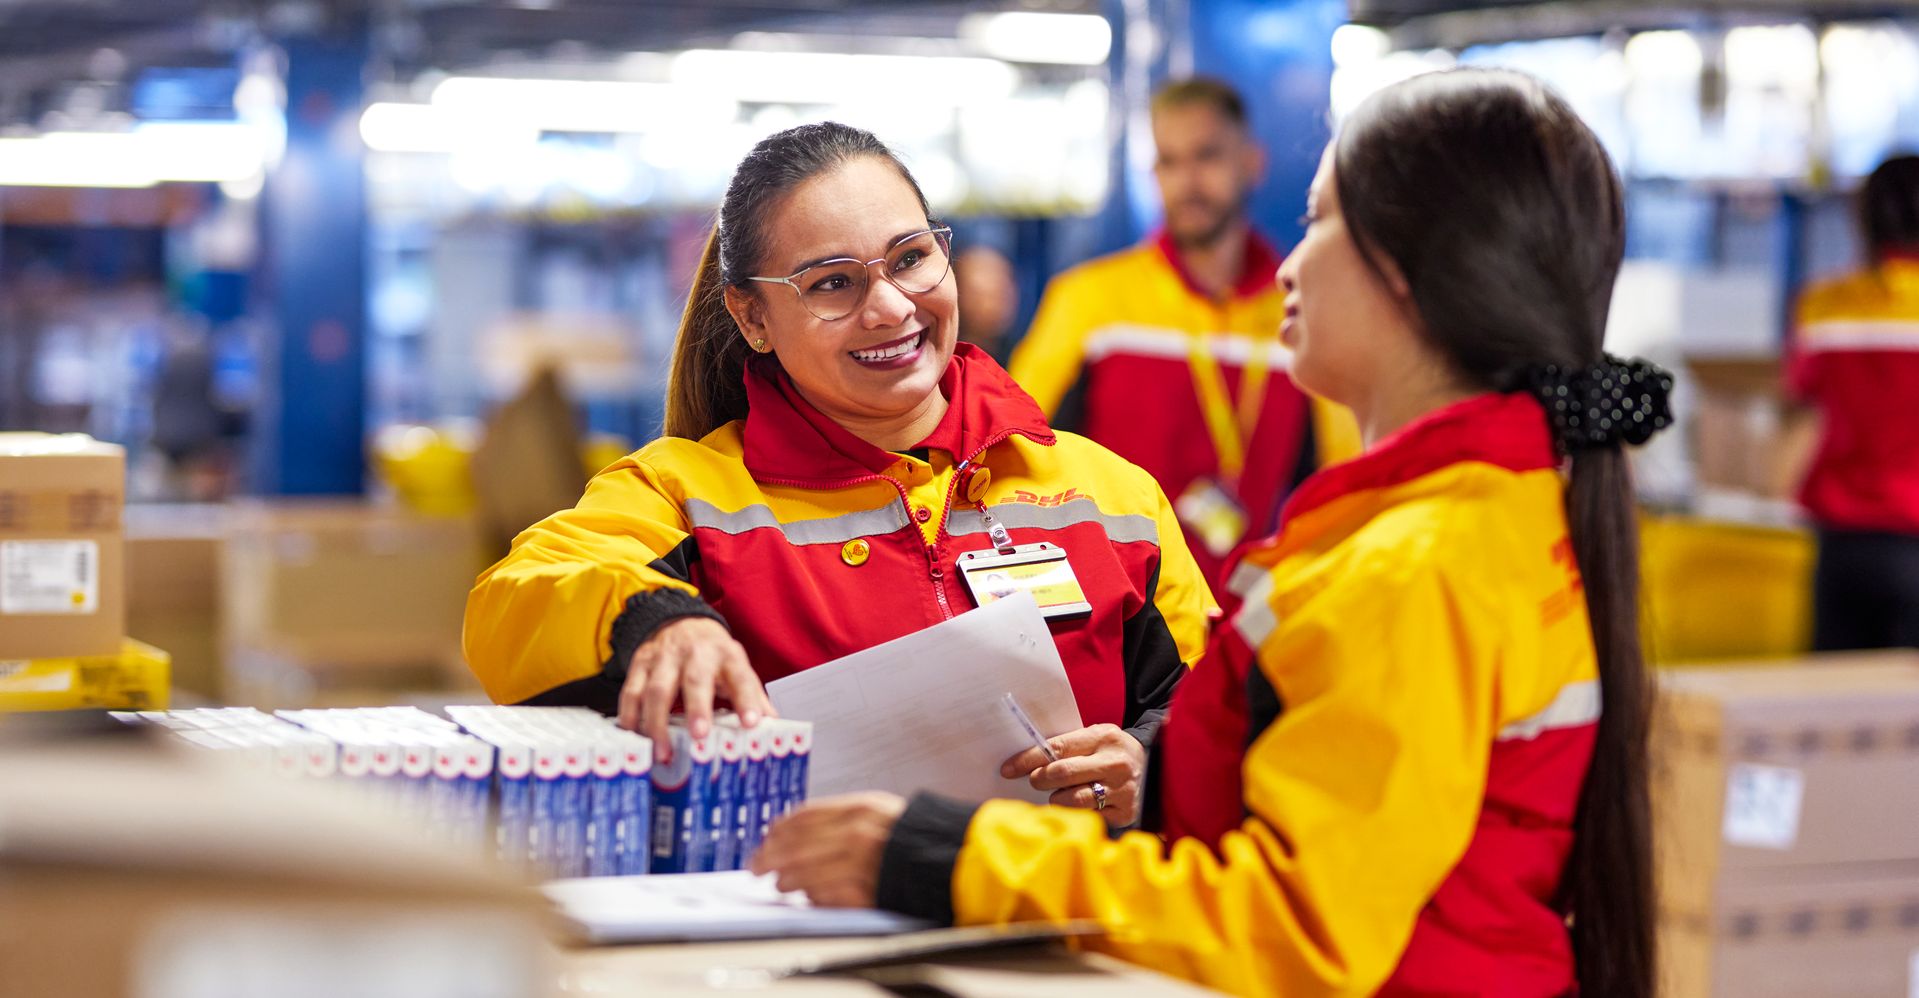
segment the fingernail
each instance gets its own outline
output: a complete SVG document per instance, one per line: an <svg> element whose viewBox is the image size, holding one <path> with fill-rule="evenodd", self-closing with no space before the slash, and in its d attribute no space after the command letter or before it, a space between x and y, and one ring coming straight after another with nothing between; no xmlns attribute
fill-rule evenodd
<svg viewBox="0 0 1919 998"><path fill-rule="evenodd" d="M747 727L752 727L758 724L762 718L760 714L757 710L749 709L742 712L742 722Z"/></svg>
<svg viewBox="0 0 1919 998"><path fill-rule="evenodd" d="M697 738L704 738L708 733L710 724L706 719L702 718L693 721L690 727L692 735Z"/></svg>

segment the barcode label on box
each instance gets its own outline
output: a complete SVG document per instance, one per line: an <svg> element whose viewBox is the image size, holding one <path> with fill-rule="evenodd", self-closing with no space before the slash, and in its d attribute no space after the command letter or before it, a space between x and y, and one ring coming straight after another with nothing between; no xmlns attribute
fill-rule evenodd
<svg viewBox="0 0 1919 998"><path fill-rule="evenodd" d="M0 541L0 614L93 614L99 609L99 545L93 541Z"/></svg>
<svg viewBox="0 0 1919 998"><path fill-rule="evenodd" d="M1791 848L1796 841L1804 789L1804 776L1798 769L1748 764L1735 764L1729 776L1723 831L1724 840L1731 845L1783 850Z"/></svg>

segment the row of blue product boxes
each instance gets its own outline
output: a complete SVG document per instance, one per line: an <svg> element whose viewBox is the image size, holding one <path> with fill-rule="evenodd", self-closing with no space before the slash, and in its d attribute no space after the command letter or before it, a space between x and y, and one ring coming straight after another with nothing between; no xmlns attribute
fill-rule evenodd
<svg viewBox="0 0 1919 998"><path fill-rule="evenodd" d="M652 743L593 711L579 708L455 706L444 717L411 707L263 712L245 707L116 714L124 722L161 727L183 742L232 755L248 764L286 777L327 779L361 790L401 820L427 827L450 842L479 851L490 847L500 859L557 878L724 871L742 868L775 820L805 802L812 737L811 723L772 718L746 729L733 715L721 714L706 737L694 739L681 717L673 719L671 762L655 766Z"/></svg>

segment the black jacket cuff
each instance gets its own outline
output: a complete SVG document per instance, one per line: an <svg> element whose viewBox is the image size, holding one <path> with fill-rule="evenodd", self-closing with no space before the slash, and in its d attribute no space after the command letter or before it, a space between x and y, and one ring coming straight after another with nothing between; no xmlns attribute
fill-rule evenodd
<svg viewBox="0 0 1919 998"><path fill-rule="evenodd" d="M877 907L945 925L953 923L952 876L969 826L978 806L922 792L913 798L895 826L884 849L876 892Z"/></svg>
<svg viewBox="0 0 1919 998"><path fill-rule="evenodd" d="M1153 751L1157 737L1164 724L1168 711L1165 707L1145 710L1133 725L1123 729L1137 740L1150 756Z"/></svg>
<svg viewBox="0 0 1919 998"><path fill-rule="evenodd" d="M725 619L701 598L672 587L663 587L637 594L629 598L611 628L612 655L607 665L607 672L623 678L635 651L666 624L687 617L704 617L725 625Z"/></svg>

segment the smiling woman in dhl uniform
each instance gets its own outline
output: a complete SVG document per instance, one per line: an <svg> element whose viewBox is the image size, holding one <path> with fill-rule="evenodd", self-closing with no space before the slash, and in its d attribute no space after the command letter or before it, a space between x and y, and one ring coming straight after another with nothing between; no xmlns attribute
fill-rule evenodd
<svg viewBox="0 0 1919 998"><path fill-rule="evenodd" d="M481 576L466 607L465 655L499 703L588 704L651 736L665 758L668 714L678 702L695 737L709 729L716 695L726 695L748 725L771 712L762 684L930 626L992 598L971 566L1048 564L1037 588L1086 727L1054 738L1061 761L1002 770L1003 777L1028 779L1056 803L1097 809L1116 827L1138 819L1144 762L1178 683L1203 650L1212 599L1162 492L1150 476L1086 439L1050 430L1035 403L981 350L959 342L950 240L903 165L870 133L830 122L793 128L762 141L736 169L691 292L672 364L666 436L595 476L579 503L522 532L508 556Z"/></svg>
<svg viewBox="0 0 1919 998"><path fill-rule="evenodd" d="M1601 144L1561 99L1525 75L1470 70L1424 75L1376 94L1345 123L1313 182L1308 233L1280 269L1296 380L1358 415L1368 452L1309 480L1288 504L1280 534L1250 550L1231 577L1237 609L1176 697L1151 779L1168 842L1139 831L1114 839L1088 815L1005 800L968 807L933 796L860 795L816 802L773 827L753 866L827 904L870 904L961 923L1094 918L1109 930L1090 945L1243 995L1645 996L1653 989L1643 670L1638 651L1634 514L1624 451L1669 422L1665 372L1601 354L1601 341L1624 234L1621 187Z"/></svg>

